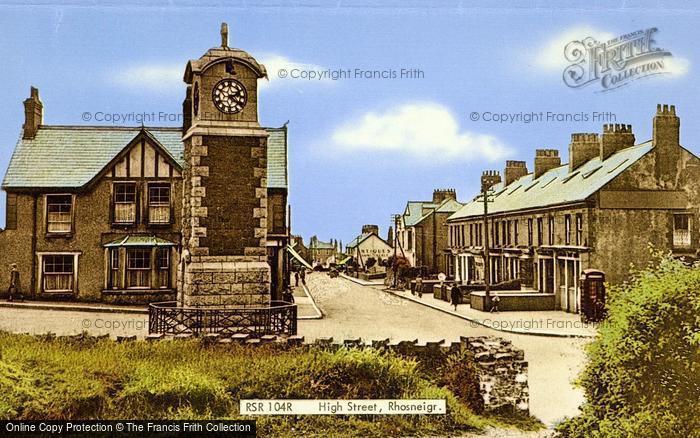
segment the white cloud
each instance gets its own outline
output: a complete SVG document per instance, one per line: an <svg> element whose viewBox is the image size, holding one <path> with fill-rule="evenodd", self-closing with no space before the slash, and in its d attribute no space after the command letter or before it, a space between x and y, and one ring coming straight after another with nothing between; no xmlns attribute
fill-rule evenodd
<svg viewBox="0 0 700 438"><path fill-rule="evenodd" d="M165 63L163 64L146 64L131 66L110 74L111 81L121 87L136 91L157 92L168 92L184 88L183 76L185 67L185 63ZM330 83L335 82L326 76L321 77L326 68L315 64L294 61L282 55L268 54L260 57L259 61L266 67L269 80L262 79L259 83L260 87L264 88L281 85L302 85L318 83ZM293 75L312 75L313 79L295 78L289 77ZM283 78L280 74L281 70L287 71L287 76Z"/></svg>
<svg viewBox="0 0 700 438"><path fill-rule="evenodd" d="M357 119L349 121L335 130L332 135L331 140L335 149L347 152L365 151L370 152L393 152L429 163L452 161L467 161L481 158L491 161L501 160L511 151L497 138L490 135L480 134L461 130L457 119L448 108L436 103L427 102L401 105L391 108L383 112L368 112Z"/></svg>
<svg viewBox="0 0 700 438"><path fill-rule="evenodd" d="M615 37L614 34L586 25L581 25L569 29L557 35L542 45L537 51L534 61L535 66L545 71L555 71L560 73L567 66L572 63L566 60L565 53L565 48L571 41L579 41L591 37L600 42L605 42Z"/></svg>
<svg viewBox="0 0 700 438"><path fill-rule="evenodd" d="M668 72L674 76L682 76L686 74L690 69L690 61L685 58L674 56L664 57L664 71Z"/></svg>
<svg viewBox="0 0 700 438"><path fill-rule="evenodd" d="M327 74L323 74L329 69L312 63L297 62L282 55L274 54L261 55L260 62L266 67L269 81L262 80L260 83L261 88L284 85L288 86L293 85L297 86L311 84L322 83L326 84L335 82Z"/></svg>
<svg viewBox="0 0 700 438"><path fill-rule="evenodd" d="M152 91L159 92L170 91L184 88L183 76L185 66L183 62L178 64L147 64L132 66L113 74L112 79L114 83L122 87L138 91Z"/></svg>

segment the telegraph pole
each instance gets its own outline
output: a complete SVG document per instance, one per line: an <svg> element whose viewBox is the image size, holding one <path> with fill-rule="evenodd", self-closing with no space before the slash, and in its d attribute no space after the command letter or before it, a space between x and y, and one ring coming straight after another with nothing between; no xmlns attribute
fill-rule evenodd
<svg viewBox="0 0 700 438"><path fill-rule="evenodd" d="M497 171L483 171L481 178L481 188L483 203L483 213L484 243L483 247L484 253L484 277L486 304L489 308L491 303L490 294L490 265L488 217L488 208L489 198L488 193L490 188L494 185L500 182L500 176Z"/></svg>
<svg viewBox="0 0 700 438"><path fill-rule="evenodd" d="M398 227L400 215L394 214L392 217L394 221L394 246L393 267L394 273L393 284L393 288L396 289L398 284L397 280L398 268L397 258L398 236Z"/></svg>

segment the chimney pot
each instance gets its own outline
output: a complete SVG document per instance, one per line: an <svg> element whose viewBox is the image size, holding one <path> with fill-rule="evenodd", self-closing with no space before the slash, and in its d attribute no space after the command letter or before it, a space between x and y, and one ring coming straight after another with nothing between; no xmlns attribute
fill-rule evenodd
<svg viewBox="0 0 700 438"><path fill-rule="evenodd" d="M600 159L604 160L620 150L633 146L635 143L635 137L632 129L632 125L626 124L616 124L612 125L604 125L603 134L600 140L599 153Z"/></svg>

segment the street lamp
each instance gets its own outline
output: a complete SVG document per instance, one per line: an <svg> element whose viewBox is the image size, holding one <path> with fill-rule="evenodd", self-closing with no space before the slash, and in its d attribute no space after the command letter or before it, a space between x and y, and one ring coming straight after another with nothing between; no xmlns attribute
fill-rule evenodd
<svg viewBox="0 0 700 438"><path fill-rule="evenodd" d="M484 243L483 247L484 255L484 273L485 293L486 307L490 307L491 302L490 297L490 268L489 241L488 218L488 203L493 201L489 200L488 192L490 188L501 181L501 178L498 171L490 170L492 171L483 171L481 178L481 191L483 206L483 213Z"/></svg>

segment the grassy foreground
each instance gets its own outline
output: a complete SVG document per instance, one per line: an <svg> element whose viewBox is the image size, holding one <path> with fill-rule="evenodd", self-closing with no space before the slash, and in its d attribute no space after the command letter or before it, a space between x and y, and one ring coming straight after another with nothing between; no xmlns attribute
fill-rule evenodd
<svg viewBox="0 0 700 438"><path fill-rule="evenodd" d="M334 352L315 349L282 351L273 347L214 346L206 347L195 341L117 343L107 340L85 339L81 340L41 338L0 332L0 419L120 419L135 418L158 419L240 419L238 404L239 399L292 398L304 399L325 398L431 398L447 400L448 414L444 416L358 416L256 417L259 436L310 435L381 436L441 434L481 430L488 426L536 429L541 425L531 418L508 418L477 415L449 389L440 386L414 361L371 350L341 350Z"/></svg>

